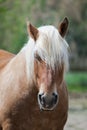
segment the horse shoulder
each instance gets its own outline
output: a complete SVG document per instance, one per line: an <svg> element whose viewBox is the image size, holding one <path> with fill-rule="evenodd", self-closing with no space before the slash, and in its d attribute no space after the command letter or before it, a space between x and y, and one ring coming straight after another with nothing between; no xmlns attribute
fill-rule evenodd
<svg viewBox="0 0 87 130"><path fill-rule="evenodd" d="M0 50L0 71L12 58L16 55L9 52L2 50Z"/></svg>

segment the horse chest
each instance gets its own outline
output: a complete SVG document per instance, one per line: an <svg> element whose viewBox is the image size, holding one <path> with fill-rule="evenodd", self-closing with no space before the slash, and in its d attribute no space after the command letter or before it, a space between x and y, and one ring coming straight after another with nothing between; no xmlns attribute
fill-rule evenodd
<svg viewBox="0 0 87 130"><path fill-rule="evenodd" d="M12 117L13 119L14 124L16 124L17 128L17 130L59 130L59 129L62 124L61 122L63 121L62 117L63 118L58 111L60 110L48 111L41 111L39 108L38 104L35 104L35 107L34 105L30 107L30 105L26 105L22 106L22 108L18 110L18 112ZM14 129L16 130L16 128Z"/></svg>

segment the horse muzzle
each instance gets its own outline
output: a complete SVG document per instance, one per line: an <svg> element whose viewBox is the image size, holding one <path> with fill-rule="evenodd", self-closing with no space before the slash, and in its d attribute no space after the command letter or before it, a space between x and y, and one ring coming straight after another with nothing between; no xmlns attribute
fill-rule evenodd
<svg viewBox="0 0 87 130"><path fill-rule="evenodd" d="M45 110L53 110L56 106L58 102L58 94L53 93L51 94L38 94L38 102L40 106L40 109Z"/></svg>

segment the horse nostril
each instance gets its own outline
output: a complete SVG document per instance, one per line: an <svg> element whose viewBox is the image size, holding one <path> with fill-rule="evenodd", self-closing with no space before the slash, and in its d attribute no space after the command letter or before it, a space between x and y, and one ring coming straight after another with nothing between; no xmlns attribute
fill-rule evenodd
<svg viewBox="0 0 87 130"><path fill-rule="evenodd" d="M39 94L39 99L42 105L45 105L45 96L44 98L43 94Z"/></svg>
<svg viewBox="0 0 87 130"><path fill-rule="evenodd" d="M41 96L43 95L39 94L39 99L41 102Z"/></svg>
<svg viewBox="0 0 87 130"><path fill-rule="evenodd" d="M54 93L52 94L54 99L54 104L56 104L58 99L58 95Z"/></svg>

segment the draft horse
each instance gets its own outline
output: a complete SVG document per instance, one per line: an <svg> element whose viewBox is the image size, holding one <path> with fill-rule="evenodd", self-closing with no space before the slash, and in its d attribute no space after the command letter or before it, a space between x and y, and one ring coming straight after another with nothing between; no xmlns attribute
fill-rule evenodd
<svg viewBox="0 0 87 130"><path fill-rule="evenodd" d="M67 71L68 67L68 45L64 38L67 31L68 25L68 20L69 19L65 18L64 19L60 24L58 29L57 29L53 26L50 25L37 28L32 25L33 24L28 23L27 26L28 33L30 37L28 42L21 50L17 55L12 54L3 50L0 50L0 130L63 130L67 119L68 107L68 95L65 81L64 80L64 73Z"/></svg>

